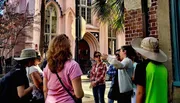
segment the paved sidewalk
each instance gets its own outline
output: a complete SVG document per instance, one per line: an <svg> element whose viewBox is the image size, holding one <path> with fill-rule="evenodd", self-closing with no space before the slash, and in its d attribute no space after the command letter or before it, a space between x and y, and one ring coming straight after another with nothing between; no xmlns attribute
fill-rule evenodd
<svg viewBox="0 0 180 103"><path fill-rule="evenodd" d="M87 79L87 75L83 75L81 76L82 82L82 88L83 86L84 94L85 94L82 100L83 103L94 103L94 99L93 95L92 90L93 89L89 88L90 82L88 77ZM105 102L108 103L108 99L107 96L111 82L112 81L106 81L106 87L105 94L104 99L105 97Z"/></svg>

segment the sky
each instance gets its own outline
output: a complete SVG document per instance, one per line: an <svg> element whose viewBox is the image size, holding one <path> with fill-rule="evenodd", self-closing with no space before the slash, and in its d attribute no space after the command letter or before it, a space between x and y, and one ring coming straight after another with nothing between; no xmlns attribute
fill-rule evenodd
<svg viewBox="0 0 180 103"><path fill-rule="evenodd" d="M3 10L4 2L7 0L0 0L0 15L3 15Z"/></svg>

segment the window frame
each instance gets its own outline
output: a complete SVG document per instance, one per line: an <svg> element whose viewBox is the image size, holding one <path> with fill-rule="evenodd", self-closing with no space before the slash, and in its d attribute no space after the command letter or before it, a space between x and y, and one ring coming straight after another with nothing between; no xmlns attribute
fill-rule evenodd
<svg viewBox="0 0 180 103"><path fill-rule="evenodd" d="M81 14L82 16L81 11L82 13L82 8L85 8L85 18L83 17L85 19L87 23L88 24L92 24L92 4L92 0L91 1L91 5L89 7L88 4L88 0L85 0L85 4L82 4L82 0L80 0L79 9L80 16ZM89 17L88 13L88 9L90 9L91 14L90 15L90 23L88 20L88 15Z"/></svg>
<svg viewBox="0 0 180 103"><path fill-rule="evenodd" d="M56 17L56 26L55 26L55 33L52 32L52 27L53 27L53 16L52 16L52 12L50 12L49 17L48 19L51 19L49 20L49 23L45 23L45 31L44 31L45 42L46 44L49 44L52 39L52 37L57 35L57 21L58 21L57 11L55 5L52 4L48 6L46 10L50 9L48 7L50 6L52 6L54 11L55 11L55 14L56 14L55 18ZM48 25L49 26L49 32L46 32L46 24L50 24ZM45 15L45 20L46 20L46 15ZM48 36L46 37L46 36ZM49 37L47 38L47 37Z"/></svg>
<svg viewBox="0 0 180 103"><path fill-rule="evenodd" d="M115 52L117 50L116 43L117 42L117 38L116 38L116 31L115 30L113 30L113 28L110 27L110 26L108 26L108 49L109 49L109 47L111 47L111 55L114 55ZM109 46L109 40L110 40L110 42L116 41L114 42L114 46L112 42L111 45ZM115 32L115 36L113 36ZM115 47L112 49L112 47ZM108 52L108 54L110 53ZM110 35L109 35L110 32ZM114 50L113 49L114 49ZM109 51L109 50L108 50ZM113 50L113 51L112 51Z"/></svg>

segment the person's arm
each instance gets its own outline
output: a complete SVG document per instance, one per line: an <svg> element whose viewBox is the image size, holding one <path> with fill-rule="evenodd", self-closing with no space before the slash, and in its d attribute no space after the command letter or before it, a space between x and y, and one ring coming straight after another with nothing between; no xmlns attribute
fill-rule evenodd
<svg viewBox="0 0 180 103"><path fill-rule="evenodd" d="M32 91L34 87L33 88L34 85L30 87L29 86L26 90L25 88L25 85L20 85L22 86L18 86L17 89L18 96L21 98L26 95L30 93L31 91L32 93Z"/></svg>
<svg viewBox="0 0 180 103"><path fill-rule="evenodd" d="M40 75L38 71L31 73L30 75L34 84L38 89L43 90L43 86L42 83L43 85L43 80L42 80Z"/></svg>
<svg viewBox="0 0 180 103"><path fill-rule="evenodd" d="M93 65L91 70L90 71L90 80L91 82L95 80L95 78L93 74L93 73L95 66L96 65Z"/></svg>
<svg viewBox="0 0 180 103"><path fill-rule="evenodd" d="M106 73L111 76L115 76L116 72L116 68L112 65L110 65L109 68Z"/></svg>
<svg viewBox="0 0 180 103"><path fill-rule="evenodd" d="M107 67L106 69L106 64L103 64L103 70L100 77L95 81L96 84L100 81L104 79L106 75Z"/></svg>
<svg viewBox="0 0 180 103"><path fill-rule="evenodd" d="M145 92L146 78L146 65L142 64L137 64L135 71L134 79L134 83L137 85L136 98L136 103L144 103Z"/></svg>
<svg viewBox="0 0 180 103"><path fill-rule="evenodd" d="M48 89L47 86L47 78L44 77L43 80L43 86L44 98L46 101Z"/></svg>
<svg viewBox="0 0 180 103"><path fill-rule="evenodd" d="M96 85L95 81L95 77L93 73L95 68L95 63L92 67L91 71L90 72L90 80L91 84L90 82L90 88L97 86Z"/></svg>
<svg viewBox="0 0 180 103"><path fill-rule="evenodd" d="M136 98L136 103L143 103L143 101L145 93L145 88L143 86L139 85L137 85L137 89Z"/></svg>
<svg viewBox="0 0 180 103"><path fill-rule="evenodd" d="M124 68L124 65L114 57L112 56L107 56L107 61L117 69L121 69ZM106 57L105 56L105 58L106 58Z"/></svg>
<svg viewBox="0 0 180 103"><path fill-rule="evenodd" d="M72 80L72 85L74 89L74 93L76 97L77 98L81 98L85 95L84 94L82 87L81 80L81 76L79 76L75 78Z"/></svg>

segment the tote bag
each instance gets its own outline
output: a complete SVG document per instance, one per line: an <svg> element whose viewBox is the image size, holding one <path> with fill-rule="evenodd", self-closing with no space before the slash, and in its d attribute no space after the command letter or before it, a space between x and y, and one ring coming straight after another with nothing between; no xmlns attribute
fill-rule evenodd
<svg viewBox="0 0 180 103"><path fill-rule="evenodd" d="M118 100L121 94L120 94L119 90L119 86L118 83L119 85L118 80L118 70L116 70L116 75L115 73L114 81L111 87L110 88L110 89L108 93L108 98L112 100Z"/></svg>
<svg viewBox="0 0 180 103"><path fill-rule="evenodd" d="M132 81L127 72L126 69L120 69L122 70L118 70L118 76L119 90L120 93L124 93L130 91L132 91L133 90Z"/></svg>

